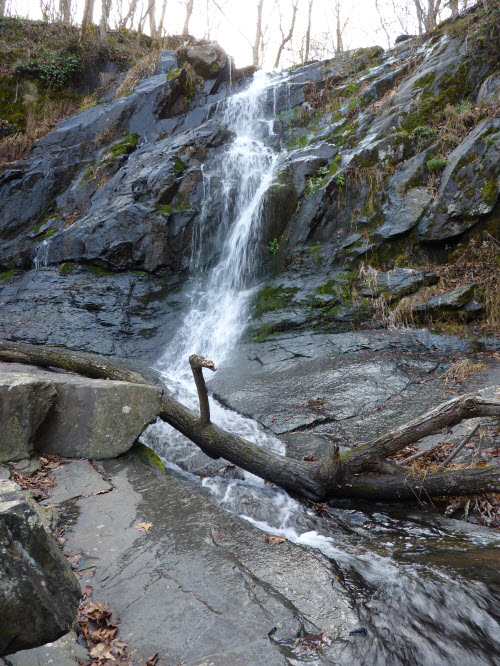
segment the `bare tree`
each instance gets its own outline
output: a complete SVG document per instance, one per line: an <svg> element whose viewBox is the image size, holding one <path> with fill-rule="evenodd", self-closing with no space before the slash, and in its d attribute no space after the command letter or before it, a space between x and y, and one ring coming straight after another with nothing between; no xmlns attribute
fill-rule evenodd
<svg viewBox="0 0 500 666"><path fill-rule="evenodd" d="M285 46L291 39L294 31L299 0L291 0L292 4L292 16L290 28L287 34L285 36L282 24L282 18L280 12L280 20L279 27L281 35L281 41L280 45L278 49L277 55L274 66L276 68L278 67L281 58L282 52ZM278 10L279 12L279 5Z"/></svg>
<svg viewBox="0 0 500 666"><path fill-rule="evenodd" d="M264 0L258 0L257 9L257 17L255 38L252 51L253 59L253 64L256 68L260 63L260 56L262 45L263 36L262 29L262 15Z"/></svg>
<svg viewBox="0 0 500 666"><path fill-rule="evenodd" d="M81 26L81 35L80 40L83 41L85 34L86 27L89 22L92 22L94 9L94 0L85 0L84 8Z"/></svg>
<svg viewBox="0 0 500 666"><path fill-rule="evenodd" d="M5 4L6 0L0 0L0 17L3 17L5 14Z"/></svg>
<svg viewBox="0 0 500 666"><path fill-rule="evenodd" d="M71 23L71 0L59 0L59 15L60 19L65 23ZM1 6L0 8L0 16L1 14ZM3 1L5 0L0 0L0 2Z"/></svg>
<svg viewBox="0 0 500 666"><path fill-rule="evenodd" d="M305 39L305 43L304 62L307 62L309 60L310 48L311 27L312 9L314 0L309 0L308 9L308 19L306 32Z"/></svg>
<svg viewBox="0 0 500 666"><path fill-rule="evenodd" d="M161 9L160 18L158 25L158 29L157 30L158 36L160 36L165 32L164 27L164 23L165 15L167 4L167 0L163 0Z"/></svg>
<svg viewBox="0 0 500 666"><path fill-rule="evenodd" d="M99 26L100 40L101 42L105 42L107 39L107 33L109 21L109 17L111 6L111 0L101 0L101 18Z"/></svg>
<svg viewBox="0 0 500 666"><path fill-rule="evenodd" d="M189 36L189 23L193 12L194 4L194 0L182 0L182 4L185 8L186 12L182 34L184 36Z"/></svg>
<svg viewBox="0 0 500 666"><path fill-rule="evenodd" d="M344 21L341 17L341 0L335 0L334 9L336 29L336 52L338 53L344 51L343 36L346 27L348 23L350 18L350 13Z"/></svg>
<svg viewBox="0 0 500 666"><path fill-rule="evenodd" d="M124 18L120 21L119 26L120 29L126 27L129 21L132 26L135 14L137 8L138 0L131 0L129 6L127 13Z"/></svg>
<svg viewBox="0 0 500 666"><path fill-rule="evenodd" d="M388 31L387 28L385 20L383 19L382 12L381 12L379 0L375 0L375 5L381 27L385 34L387 40L387 44L390 49L391 41L390 36Z"/></svg>

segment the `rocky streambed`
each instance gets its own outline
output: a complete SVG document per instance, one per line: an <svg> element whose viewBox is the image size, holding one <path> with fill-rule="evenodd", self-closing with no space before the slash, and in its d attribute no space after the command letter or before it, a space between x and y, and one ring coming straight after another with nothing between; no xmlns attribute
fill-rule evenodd
<svg viewBox="0 0 500 666"><path fill-rule="evenodd" d="M119 618L119 635L135 660L158 653L161 664L295 664L496 663L500 629L496 610L500 596L497 531L440 516L427 501L405 506L336 501L320 507L297 502L281 491L242 475L219 461L211 461L187 442L183 448L167 439L156 447L164 464L143 446L93 467L87 460L68 460L54 471L56 487L42 505L58 515L53 524L83 586L92 586L91 600L107 602ZM480 371L459 383L461 390L480 390L494 396L498 382L498 367L493 357L471 355L467 342L423 331L382 331L328 335L285 334L268 343L241 345L210 385L221 401L252 417L286 442L289 454L298 456L319 455L335 441L344 446L383 431L428 408L458 386L443 379L452 362L465 359L482 364ZM52 663L63 666L87 659L86 650L73 633L52 644L6 657L6 664L17 666ZM489 444L496 446L493 424L482 420ZM462 434L459 426L445 437L455 441Z"/></svg>

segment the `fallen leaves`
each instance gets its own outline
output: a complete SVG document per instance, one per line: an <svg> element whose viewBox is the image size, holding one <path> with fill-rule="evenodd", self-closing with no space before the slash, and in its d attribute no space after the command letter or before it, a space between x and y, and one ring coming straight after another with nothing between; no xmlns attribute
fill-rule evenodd
<svg viewBox="0 0 500 666"><path fill-rule="evenodd" d="M330 636L329 636L322 628L318 634L307 633L302 637L297 638L296 643L302 646L302 651L309 649L313 649L317 651L320 651L324 645L331 646L332 640Z"/></svg>
<svg viewBox="0 0 500 666"><path fill-rule="evenodd" d="M60 467L64 463L64 459L56 455L46 454L40 457L41 470L33 474L24 474L18 471L13 464L9 465L11 472L11 477L23 490L27 490L31 492L35 500L41 500L49 498L51 494L51 488L55 487L56 483L54 478L51 472Z"/></svg>
<svg viewBox="0 0 500 666"><path fill-rule="evenodd" d="M273 544L282 543L287 541L287 539L283 537L275 535L271 535L267 533L266 533L264 538L266 542Z"/></svg>
<svg viewBox="0 0 500 666"><path fill-rule="evenodd" d="M137 530L145 532L148 532L149 530L153 525L153 523L139 523L139 524L134 526Z"/></svg>

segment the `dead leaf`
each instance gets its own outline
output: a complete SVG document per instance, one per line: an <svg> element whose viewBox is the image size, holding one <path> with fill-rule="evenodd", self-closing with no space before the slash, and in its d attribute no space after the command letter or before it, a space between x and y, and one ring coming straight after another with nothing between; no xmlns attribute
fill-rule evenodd
<svg viewBox="0 0 500 666"><path fill-rule="evenodd" d="M135 528L141 531L146 532L153 526L153 523L141 523L137 525L136 524Z"/></svg>
<svg viewBox="0 0 500 666"><path fill-rule="evenodd" d="M315 459L313 455L312 455L301 458L304 461L308 461L308 462L312 461L316 460Z"/></svg>
<svg viewBox="0 0 500 666"><path fill-rule="evenodd" d="M271 535L267 533L266 532L264 539L269 543L275 544L278 543L282 543L287 541L287 539L283 537L275 535Z"/></svg>
<svg viewBox="0 0 500 666"><path fill-rule="evenodd" d="M91 596L91 593L92 595L94 589L92 586L88 585L87 585L82 588L82 595L84 600Z"/></svg>

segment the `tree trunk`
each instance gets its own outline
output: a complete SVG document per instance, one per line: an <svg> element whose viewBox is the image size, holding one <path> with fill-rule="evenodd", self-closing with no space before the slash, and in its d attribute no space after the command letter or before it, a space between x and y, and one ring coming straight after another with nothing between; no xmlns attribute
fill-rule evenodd
<svg viewBox="0 0 500 666"><path fill-rule="evenodd" d="M87 24L92 22L94 9L94 0L85 0L84 9L82 20L80 41L83 42L85 36L85 32Z"/></svg>
<svg viewBox="0 0 500 666"><path fill-rule="evenodd" d="M304 62L308 62L309 59L310 47L311 23L313 0L309 0L308 13L308 20L305 41L305 49Z"/></svg>
<svg viewBox="0 0 500 666"><path fill-rule="evenodd" d="M160 17L160 20L158 26L158 36L161 37L163 31L166 35L166 31L164 31L164 24L165 15L167 4L167 0L163 0Z"/></svg>
<svg viewBox="0 0 500 666"><path fill-rule="evenodd" d="M193 12L194 0L188 0L185 2L186 12L185 19L182 34L184 36L188 36L189 34L189 23Z"/></svg>
<svg viewBox="0 0 500 666"><path fill-rule="evenodd" d="M59 5L59 12L60 20L64 23L70 24L71 18L71 0L60 0ZM4 0L0 0L0 17L2 14L1 7Z"/></svg>
<svg viewBox="0 0 500 666"><path fill-rule="evenodd" d="M347 453L340 455L337 446L332 447L328 455L313 461L300 460L276 454L226 431L211 423L207 405L202 406L206 390L202 374L202 367L214 368L212 363L194 355L190 360L193 370L199 371L197 383L202 411L202 418L164 392L159 417L171 425L196 444L211 458L222 458L284 489L316 501L322 501L335 497L354 497L378 500L423 499L438 496L451 496L500 491L500 466L486 467L418 476L412 476L407 469L392 462L386 458L425 436L469 418L500 416L500 401L469 395L454 398L405 424L368 443L355 446ZM0 361L15 362L67 369L88 376L148 384L144 377L97 355L75 352L61 348L29 345L21 343L0 342Z"/></svg>
<svg viewBox="0 0 500 666"><path fill-rule="evenodd" d="M261 47L263 35L262 34L262 16L263 6L264 0L259 0L257 7L257 14L256 31L255 40L253 46L253 66L258 67L260 63L260 58L259 58Z"/></svg>
<svg viewBox="0 0 500 666"><path fill-rule="evenodd" d="M105 43L107 40L107 34L109 22L109 17L111 5L111 0L101 0L101 18L99 27L100 39L101 43Z"/></svg>

